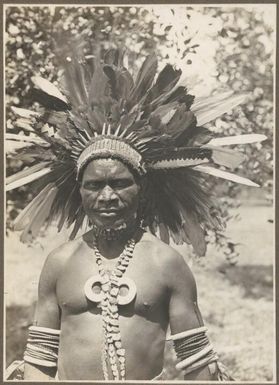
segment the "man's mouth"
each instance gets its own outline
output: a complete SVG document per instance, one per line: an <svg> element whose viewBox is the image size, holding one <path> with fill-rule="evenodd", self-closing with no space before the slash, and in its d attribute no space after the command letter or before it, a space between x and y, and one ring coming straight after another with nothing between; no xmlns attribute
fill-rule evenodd
<svg viewBox="0 0 279 385"><path fill-rule="evenodd" d="M119 215L120 210L118 209L98 209L100 210L96 210L96 211L100 216L107 217L113 217Z"/></svg>

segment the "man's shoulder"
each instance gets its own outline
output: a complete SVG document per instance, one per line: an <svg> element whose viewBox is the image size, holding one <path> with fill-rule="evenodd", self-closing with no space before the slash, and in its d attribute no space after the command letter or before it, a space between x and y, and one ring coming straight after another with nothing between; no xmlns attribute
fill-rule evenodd
<svg viewBox="0 0 279 385"><path fill-rule="evenodd" d="M142 238L142 241L148 243L148 250L150 250L150 256L152 252L152 254L158 261L161 267L165 267L172 268L176 268L182 265L185 265L186 263L182 255L172 247L150 233L145 232Z"/></svg>
<svg viewBox="0 0 279 385"><path fill-rule="evenodd" d="M195 296L196 286L195 280L191 270L188 265L183 256L177 251L169 245L161 241L161 240L149 233L145 233L143 239L145 241L149 243L148 248L149 254L150 256L156 264L158 270L163 278L165 282L168 286L180 288L185 287L184 292L189 294Z"/></svg>
<svg viewBox="0 0 279 385"><path fill-rule="evenodd" d="M56 248L47 256L46 261L46 266L50 269L55 269L55 270L59 269L66 264L69 259L82 247L84 243L81 237L79 239L68 241L64 243Z"/></svg>

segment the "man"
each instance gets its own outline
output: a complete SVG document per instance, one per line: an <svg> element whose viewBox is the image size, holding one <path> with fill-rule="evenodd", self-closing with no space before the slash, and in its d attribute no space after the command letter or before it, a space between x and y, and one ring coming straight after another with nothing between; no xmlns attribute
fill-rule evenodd
<svg viewBox="0 0 279 385"><path fill-rule="evenodd" d="M178 359L177 368L184 371L186 379L200 380L229 379L206 335L206 331L198 309L195 281L183 258L168 245L170 237L177 243L189 242L198 255L205 254L204 230L221 225L214 213L200 173L206 173L249 185L256 185L251 181L211 166L218 165L234 168L243 160L241 154L217 146L264 140L262 135L248 135L214 139L211 132L200 126L241 102L241 96L216 95L210 103L206 98L193 104L193 98L178 82L181 72L167 65L153 82L157 66L156 55L150 55L143 64L135 81L123 64L122 57L118 51L110 51L102 62L96 59L93 66L80 55L66 58L64 73L64 94L46 80L38 77L31 79L43 94L47 108L39 113L19 109L15 110L28 126L39 138L26 136L24 140L33 144L18 155L33 157L33 165L8 179L8 190L36 180L40 183L40 192L20 214L15 223L15 228L23 231L22 238L37 236L40 226L58 218L58 227L74 224L72 240L87 217L90 230L80 238L70 241L53 252L47 259L40 277L39 295L34 325L30 329L25 356L25 380L43 380L56 377L60 380L150 380L159 378L162 368L166 333L169 323Z"/></svg>
<svg viewBox="0 0 279 385"><path fill-rule="evenodd" d="M122 344L126 352L126 379L137 380L151 380L162 371L167 327L170 321L172 334L202 326L202 322L196 303L196 289L193 277L181 256L171 248L152 235L139 228L136 215L139 203L140 186L136 178L122 162L110 158L91 161L84 171L81 186L81 193L84 207L88 216L100 232L98 239L98 248L103 257L104 270L113 271L120 255L129 239L134 236L136 244L132 258L125 273L135 283L137 290L136 296L129 304L119 307L119 320ZM49 256L42 271L39 288L39 297L35 319L35 325L61 330L58 363L58 380L102 380L101 350L102 344L102 322L101 311L96 303L86 300L83 290L84 284L90 277L99 274L93 247L94 231L89 231L83 237L62 246ZM33 365L27 362L25 369L25 380L44 380L55 375L55 369L43 370L41 366ZM185 377L187 379L208 380L213 378L206 366ZM107 239L105 230L113 230L114 239Z"/></svg>

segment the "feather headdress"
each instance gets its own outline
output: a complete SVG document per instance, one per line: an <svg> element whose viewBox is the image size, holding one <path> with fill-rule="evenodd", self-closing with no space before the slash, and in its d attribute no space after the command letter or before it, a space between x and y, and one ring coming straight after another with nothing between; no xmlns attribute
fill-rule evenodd
<svg viewBox="0 0 279 385"><path fill-rule="evenodd" d="M43 224L58 220L58 229L74 224L71 238L75 237L85 218L80 196L78 180L84 167L91 159L103 157L115 157L126 163L146 179L143 206L141 210L142 224L154 233L158 231L162 240L168 243L171 237L176 243L190 242L198 255L205 254L204 228L220 226L219 219L213 216L208 191L204 190L203 173L251 186L257 185L250 180L224 170L223 168L235 169L243 160L243 155L223 146L261 141L266 137L262 135L240 135L215 139L212 132L202 126L235 107L245 99L245 95L224 94L195 100L179 82L181 71L167 64L156 78L157 59L154 53L145 59L135 79L123 64L123 54L117 50L109 50L102 60L73 55L65 61L61 90L47 80L35 75L32 79L43 107L40 113L14 107L14 112L18 115L17 126L25 131L26 135L6 134L10 145L15 142L18 159L32 159L31 165L18 173L7 178L7 191L37 180L40 186L37 196L28 204L15 221L15 229L23 230L22 237L23 241L30 234L35 237Z"/></svg>

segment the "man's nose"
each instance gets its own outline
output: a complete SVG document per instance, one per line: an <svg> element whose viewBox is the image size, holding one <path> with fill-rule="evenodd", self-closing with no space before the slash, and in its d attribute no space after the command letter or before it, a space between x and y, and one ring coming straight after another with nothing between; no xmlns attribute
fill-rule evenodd
<svg viewBox="0 0 279 385"><path fill-rule="evenodd" d="M117 195L112 188L108 185L106 185L103 189L99 195L99 202L102 203L114 203L118 202L118 197Z"/></svg>

